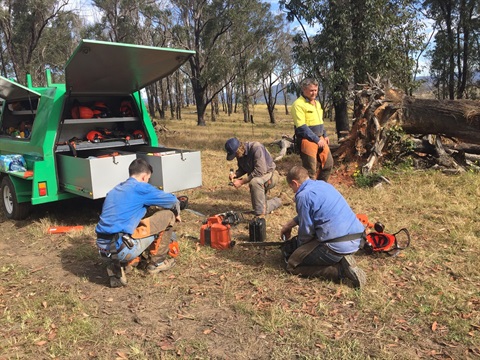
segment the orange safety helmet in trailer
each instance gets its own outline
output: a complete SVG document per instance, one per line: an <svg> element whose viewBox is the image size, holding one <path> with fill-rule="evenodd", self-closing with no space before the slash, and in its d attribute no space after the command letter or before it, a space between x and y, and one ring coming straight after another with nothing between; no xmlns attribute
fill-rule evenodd
<svg viewBox="0 0 480 360"><path fill-rule="evenodd" d="M89 132L88 132L86 136L87 140L91 142L97 143L104 139L104 135L101 132L93 130Z"/></svg>

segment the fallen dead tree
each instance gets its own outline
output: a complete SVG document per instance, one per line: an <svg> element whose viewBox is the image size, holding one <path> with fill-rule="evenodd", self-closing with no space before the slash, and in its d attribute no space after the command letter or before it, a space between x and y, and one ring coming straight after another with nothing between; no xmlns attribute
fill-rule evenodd
<svg viewBox="0 0 480 360"><path fill-rule="evenodd" d="M354 121L349 135L341 140L340 147L334 154L338 161L355 161L363 164L361 173L369 173L375 165L379 164L388 150L394 136L398 136L399 129L410 135L416 148L410 149L410 154L398 154L401 155L417 155L419 159L430 156L429 165L447 169L451 171L463 171L466 166L473 165L472 161L478 161L478 155L480 140L480 102L469 100L454 100L442 101L431 99L418 99L404 95L388 86L382 86L377 79L370 78L370 83L364 85L353 94L354 100ZM469 143L469 147L475 151L467 154L467 146L460 143Z"/></svg>

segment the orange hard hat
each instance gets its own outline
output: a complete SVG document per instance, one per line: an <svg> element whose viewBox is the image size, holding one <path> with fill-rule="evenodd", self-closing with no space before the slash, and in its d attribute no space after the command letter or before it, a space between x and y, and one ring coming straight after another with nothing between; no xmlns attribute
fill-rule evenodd
<svg viewBox="0 0 480 360"><path fill-rule="evenodd" d="M72 118L77 119L88 119L93 118L94 115L93 110L88 107L84 106L74 106L71 111L72 115Z"/></svg>
<svg viewBox="0 0 480 360"><path fill-rule="evenodd" d="M141 130L135 130L132 135L136 139L146 139L146 137L145 133Z"/></svg>
<svg viewBox="0 0 480 360"><path fill-rule="evenodd" d="M87 140L91 141L92 142L100 142L104 137L102 133L98 131L93 130L89 132L88 132L86 136Z"/></svg>
<svg viewBox="0 0 480 360"><path fill-rule="evenodd" d="M106 106L104 102L98 101L94 103L93 110L93 117L98 118L105 118L110 116L110 111L108 107Z"/></svg>

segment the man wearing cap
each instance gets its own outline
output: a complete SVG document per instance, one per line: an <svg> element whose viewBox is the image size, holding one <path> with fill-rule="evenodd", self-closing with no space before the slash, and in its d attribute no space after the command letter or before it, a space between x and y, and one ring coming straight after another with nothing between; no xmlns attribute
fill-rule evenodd
<svg viewBox="0 0 480 360"><path fill-rule="evenodd" d="M225 149L227 153L227 160L232 161L235 157L237 160L238 169L229 175L230 180L235 188L239 188L243 185L248 183L250 188L251 200L255 216L262 217L283 205L282 201L277 197L267 200L266 192L274 187L278 181L279 175L276 170L276 166L270 154L263 144L256 142L241 142L235 137L227 140L225 144Z"/></svg>
<svg viewBox="0 0 480 360"><path fill-rule="evenodd" d="M318 92L318 83L316 80L307 78L301 82L301 87L302 95L292 104L291 111L294 123L296 143L300 151L303 167L307 169L310 178L314 180L321 180L328 181L333 165L333 159L329 147L329 140L324 127L322 107L316 99Z"/></svg>

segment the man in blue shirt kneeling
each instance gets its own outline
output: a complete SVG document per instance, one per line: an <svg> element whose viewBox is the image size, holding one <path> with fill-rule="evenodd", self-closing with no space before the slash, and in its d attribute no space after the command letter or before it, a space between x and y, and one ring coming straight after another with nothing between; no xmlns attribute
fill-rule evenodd
<svg viewBox="0 0 480 360"><path fill-rule="evenodd" d="M282 249L287 265L286 270L293 274L310 277L321 277L329 280L345 282L355 288L362 288L366 281L366 276L363 270L357 266L352 255L359 249L360 242L365 229L343 197L333 186L321 180L311 180L307 170L300 166L294 166L287 174L287 182L295 194L295 199L297 215L283 226L280 234L283 239L290 239L293 227L298 226L298 236L286 242Z"/></svg>
<svg viewBox="0 0 480 360"><path fill-rule="evenodd" d="M136 266L143 260L148 273L153 274L170 269L176 263L173 258L168 257L169 246L173 231L172 227L175 223L181 221L180 212L180 204L175 195L160 190L148 183L153 171L152 166L143 159L136 159L129 166L129 178L118 185L107 194L98 223L95 230L97 234L97 246L101 255L112 260L107 269L111 287L126 286L125 268Z"/></svg>

